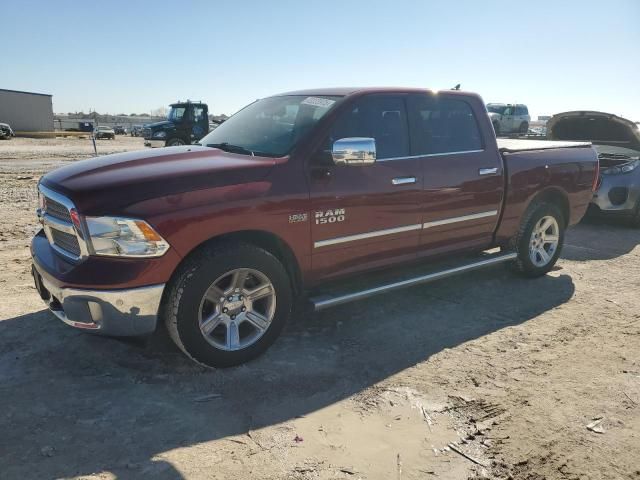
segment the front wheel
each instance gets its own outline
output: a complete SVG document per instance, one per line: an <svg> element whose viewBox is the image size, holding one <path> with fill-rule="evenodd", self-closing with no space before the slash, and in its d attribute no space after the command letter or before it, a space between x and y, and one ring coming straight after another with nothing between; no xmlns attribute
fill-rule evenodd
<svg viewBox="0 0 640 480"><path fill-rule="evenodd" d="M183 265L168 287L168 295L162 312L170 335L180 349L196 362L212 367L229 367L249 361L264 352L277 338L289 317L292 309L292 291L290 281L285 269L278 259L265 250L248 244L238 244L210 248L196 254Z"/></svg>
<svg viewBox="0 0 640 480"><path fill-rule="evenodd" d="M495 133L495 134L497 137L500 133L500 126L498 122L493 122L493 126Z"/></svg>
<svg viewBox="0 0 640 480"><path fill-rule="evenodd" d="M551 270L559 258L564 240L565 228L565 219L557 206L547 203L538 203L531 206L528 210L513 243L518 256L515 262L515 269L522 274L529 277L536 277L544 275Z"/></svg>
<svg viewBox="0 0 640 480"><path fill-rule="evenodd" d="M186 144L183 139L179 138L172 138L166 141L166 146L181 146Z"/></svg>
<svg viewBox="0 0 640 480"><path fill-rule="evenodd" d="M529 128L529 124L526 122L522 122L519 128L519 133L524 134L528 133Z"/></svg>

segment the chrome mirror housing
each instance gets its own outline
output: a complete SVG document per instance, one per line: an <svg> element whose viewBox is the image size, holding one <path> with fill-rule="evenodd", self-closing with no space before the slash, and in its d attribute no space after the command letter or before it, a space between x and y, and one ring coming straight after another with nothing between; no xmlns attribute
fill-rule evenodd
<svg viewBox="0 0 640 480"><path fill-rule="evenodd" d="M376 144L374 138L356 137L338 139L333 143L332 150L332 157L335 164L340 166L359 165L366 165L375 163L376 159Z"/></svg>

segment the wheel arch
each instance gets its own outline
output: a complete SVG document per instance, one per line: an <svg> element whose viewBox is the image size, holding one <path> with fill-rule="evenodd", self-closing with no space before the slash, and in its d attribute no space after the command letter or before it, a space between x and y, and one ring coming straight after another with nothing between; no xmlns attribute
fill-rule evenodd
<svg viewBox="0 0 640 480"><path fill-rule="evenodd" d="M282 263L290 278L293 291L296 295L302 291L302 272L298 261L292 249L288 243L277 235L271 232L263 230L241 230L239 231L229 232L217 235L206 240L193 248L182 260L175 269L176 272L180 265L189 258L206 248L221 244L246 243L264 249L273 255Z"/></svg>
<svg viewBox="0 0 640 480"><path fill-rule="evenodd" d="M538 203L550 203L556 205L560 210L563 216L565 229L569 225L571 214L568 194L560 188L556 187L548 187L534 195L530 200L523 214L523 219L531 205Z"/></svg>

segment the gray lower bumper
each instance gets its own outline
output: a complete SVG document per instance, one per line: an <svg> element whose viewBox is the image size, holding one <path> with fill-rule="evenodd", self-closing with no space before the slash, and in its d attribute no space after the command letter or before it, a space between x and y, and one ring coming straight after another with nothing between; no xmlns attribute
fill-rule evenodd
<svg viewBox="0 0 640 480"><path fill-rule="evenodd" d="M623 215L633 215L640 204L640 172L635 171L628 174L604 176L602 182L597 191L590 202L602 212Z"/></svg>
<svg viewBox="0 0 640 480"><path fill-rule="evenodd" d="M160 303L165 285L163 284L124 290L86 290L57 287L38 274L36 279L36 285L43 299L52 312L65 323L73 327L100 334L118 336L134 336L147 334L153 332L156 327ZM37 285L38 281L42 282L41 287Z"/></svg>

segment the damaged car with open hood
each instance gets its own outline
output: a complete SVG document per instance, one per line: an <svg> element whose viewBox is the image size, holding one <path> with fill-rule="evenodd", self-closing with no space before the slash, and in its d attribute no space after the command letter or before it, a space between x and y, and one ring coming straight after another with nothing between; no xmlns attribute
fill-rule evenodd
<svg viewBox="0 0 640 480"><path fill-rule="evenodd" d="M600 164L600 174L597 190L594 194L589 210L591 214L623 217L627 219L636 227L640 227L640 131L637 124L629 120L612 114L592 111L573 111L554 115L547 123L547 134L550 139L590 141L597 150Z"/></svg>

